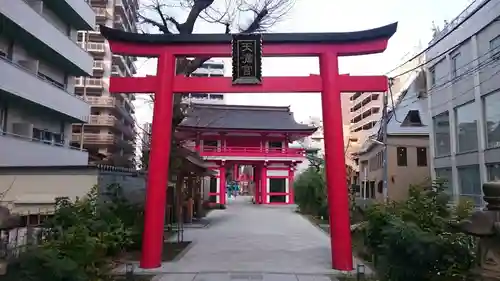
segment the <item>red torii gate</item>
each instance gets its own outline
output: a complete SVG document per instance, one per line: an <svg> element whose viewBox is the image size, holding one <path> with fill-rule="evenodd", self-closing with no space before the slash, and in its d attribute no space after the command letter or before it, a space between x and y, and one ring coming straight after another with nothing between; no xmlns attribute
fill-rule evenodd
<svg viewBox="0 0 500 281"><path fill-rule="evenodd" d="M189 35L137 34L100 26L101 33L109 42L111 50L115 54L158 58L157 76L137 77L110 77L110 93L155 93L153 116L150 161L146 194L145 215L141 263L141 268L154 268L160 266L164 231L164 213L166 202L166 189L168 181L169 159L171 139L171 123L173 111L173 93L258 93L321 92L325 151L325 159L330 225L332 268L340 270L353 270L347 184L346 179L340 92L383 92L388 90L388 79L384 76L361 76L339 75L338 64L338 57L380 53L386 49L388 41L397 30L397 23L369 30L343 33L290 33L262 34L262 55L270 57L283 56L319 56L320 74L303 77L263 77L260 85L234 85L231 77L188 77L175 75L176 57L230 57L232 53L232 35L222 34L193 34Z"/></svg>

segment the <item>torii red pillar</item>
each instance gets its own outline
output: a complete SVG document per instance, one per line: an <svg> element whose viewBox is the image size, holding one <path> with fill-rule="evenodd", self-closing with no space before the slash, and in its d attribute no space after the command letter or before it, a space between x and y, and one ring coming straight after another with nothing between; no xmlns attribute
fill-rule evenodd
<svg viewBox="0 0 500 281"><path fill-rule="evenodd" d="M145 219L141 265L144 268L160 267L163 244L163 230L167 188L171 134L172 108L172 93L286 93L295 92L308 93L321 92L325 141L325 158L330 224L332 268L340 270L353 270L348 201L348 193L345 164L340 96L341 92L382 92L388 89L387 76L361 76L339 75L337 57L379 53L386 49L389 38L395 33L398 24L393 24L372 30L344 33L287 34L263 34L264 47L262 52L264 56L318 56L320 61L320 75L305 77L264 77L262 83L257 85L232 85L231 77L193 77L175 76L175 56L231 57L231 36L218 34L190 35L135 34L100 26L101 34L109 41L112 52L116 54L155 57L159 58L157 76L143 77L110 77L110 93L155 93L153 117L150 163L146 194Z"/></svg>

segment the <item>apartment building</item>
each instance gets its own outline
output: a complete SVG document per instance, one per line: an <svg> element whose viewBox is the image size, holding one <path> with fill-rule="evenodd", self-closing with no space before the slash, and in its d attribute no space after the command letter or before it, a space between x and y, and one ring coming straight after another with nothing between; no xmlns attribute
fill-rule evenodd
<svg viewBox="0 0 500 281"><path fill-rule="evenodd" d="M388 198L392 200L399 200L407 198L409 186L415 184L428 184L430 179L429 154L429 128L431 123L428 111L428 106L425 94L426 80L425 71L417 70L411 76L409 85L402 89L397 102L390 112L387 127L387 161L388 173L387 190ZM359 181L358 198L371 201L375 200L379 201L383 200L383 184L384 176L383 161L384 143L382 143L382 133L379 129L374 139L367 139L356 154L359 164ZM376 127L381 128L380 123L383 121L378 121Z"/></svg>
<svg viewBox="0 0 500 281"><path fill-rule="evenodd" d="M429 49L426 53L428 76L428 101L432 120L430 144L435 149L431 150L433 176L447 180L449 189L455 200L465 197L471 198L478 206L482 205L481 184L487 181L495 181L500 179L500 31L500 2L495 0L476 0L456 18L448 23L442 30L436 30Z"/></svg>
<svg viewBox="0 0 500 281"><path fill-rule="evenodd" d="M204 63L198 69L193 72L191 76L196 77L220 77L224 76L224 72L225 70L224 66L224 62L221 60L210 59ZM200 103L221 104L225 104L226 102L224 94L214 93L191 93L187 94L183 94L182 98L184 103Z"/></svg>
<svg viewBox="0 0 500 281"><path fill-rule="evenodd" d="M93 56L94 60L92 67L92 77L81 77L76 80L75 93L83 97L91 106L91 114L87 124L74 124L73 129L73 145L85 148L89 153L91 163L106 164L121 167L135 167L136 122L134 115L133 94L109 94L109 77L114 76L133 76L136 72L134 62L137 58L132 57L113 55L106 40L100 35L98 27L99 24L124 30L136 32L138 0L91 0L90 3L95 13L95 25L92 31L78 31L78 43Z"/></svg>
<svg viewBox="0 0 500 281"><path fill-rule="evenodd" d="M92 74L92 57L77 44L77 30L91 30L95 25L95 15L91 7L84 1L61 0L53 1L29 0L1 0L0 6L0 167L25 166L45 166L88 165L88 153L71 147L71 124L87 122L90 109L88 104L74 93L74 76L83 76Z"/></svg>

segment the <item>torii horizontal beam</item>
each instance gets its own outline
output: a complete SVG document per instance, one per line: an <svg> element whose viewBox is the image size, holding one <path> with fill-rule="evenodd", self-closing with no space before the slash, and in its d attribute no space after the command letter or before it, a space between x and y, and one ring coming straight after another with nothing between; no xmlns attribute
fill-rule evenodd
<svg viewBox="0 0 500 281"><path fill-rule="evenodd" d="M173 78L172 84L174 93L288 93L292 92L303 93L313 93L322 92L322 80L321 76L312 75L305 77L264 77L262 85L243 85L233 86L232 81L230 77L193 77L177 76ZM383 92L388 90L388 81L386 76L360 76L340 75L338 78L338 86L341 92ZM158 77L154 76L149 76L145 77L110 77L110 93L153 93L157 91Z"/></svg>

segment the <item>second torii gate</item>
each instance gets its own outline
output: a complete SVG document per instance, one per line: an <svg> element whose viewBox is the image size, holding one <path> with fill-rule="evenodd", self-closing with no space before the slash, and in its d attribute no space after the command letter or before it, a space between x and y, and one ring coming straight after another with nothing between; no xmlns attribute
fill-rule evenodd
<svg viewBox="0 0 500 281"><path fill-rule="evenodd" d="M166 190L168 178L173 100L173 93L284 93L297 92L308 93L321 92L325 151L325 163L330 224L332 268L340 270L352 270L353 266L348 199L348 191L346 177L340 92L383 92L388 90L388 81L386 76L361 76L339 75L338 57L380 53L386 49L388 41L397 30L397 23L370 30L344 33L303 33L265 34L259 35L260 43L249 35L238 35L244 37L236 40L232 35L222 34L193 34L189 35L137 34L100 26L101 33L109 42L111 50L115 54L158 58L157 76L139 77L110 77L110 93L155 93L153 116L150 161L146 194L145 215L141 263L141 268L154 268L160 266L163 243L164 225L164 211L166 203ZM320 75L304 77L262 77L259 60L263 56L312 56L319 57ZM233 54L233 79L229 77L188 77L175 75L176 57L229 57Z"/></svg>

